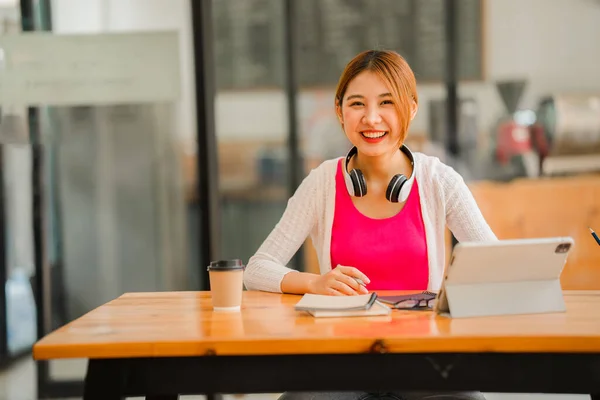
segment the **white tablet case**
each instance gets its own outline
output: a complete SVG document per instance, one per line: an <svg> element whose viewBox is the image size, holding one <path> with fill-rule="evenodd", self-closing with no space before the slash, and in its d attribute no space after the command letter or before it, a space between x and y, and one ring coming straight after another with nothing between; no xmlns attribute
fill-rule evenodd
<svg viewBox="0 0 600 400"><path fill-rule="evenodd" d="M560 282L560 277L570 251L575 243L571 237L505 240L493 242L477 242L459 243L455 247L441 287L436 306L436 312L455 318L483 316L562 312L566 310Z"/></svg>

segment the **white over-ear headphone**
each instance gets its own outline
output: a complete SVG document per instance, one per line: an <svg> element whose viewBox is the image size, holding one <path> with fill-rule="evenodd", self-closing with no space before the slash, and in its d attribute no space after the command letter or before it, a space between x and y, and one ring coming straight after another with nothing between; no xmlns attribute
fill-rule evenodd
<svg viewBox="0 0 600 400"><path fill-rule="evenodd" d="M412 168L412 172L409 178L402 174L396 174L390 181L386 190L386 199L391 202L403 202L407 199L413 185L415 175L414 166L414 158L411 151L404 144L399 148L410 160ZM347 170L350 159L357 154L357 147L352 147L345 159L343 172L347 190L351 196L361 197L367 194L367 188L366 181L362 172L358 169Z"/></svg>

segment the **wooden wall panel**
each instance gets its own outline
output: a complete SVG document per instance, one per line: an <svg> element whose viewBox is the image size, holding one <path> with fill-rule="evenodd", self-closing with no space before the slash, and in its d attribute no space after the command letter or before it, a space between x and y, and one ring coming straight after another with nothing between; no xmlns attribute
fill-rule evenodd
<svg viewBox="0 0 600 400"><path fill-rule="evenodd" d="M571 236L576 241L565 267L561 280L564 289L600 289L600 248L591 235L588 226L600 232L600 175L592 175L566 178L520 179L509 183L491 182L480 182L469 185L481 210L491 227L499 238L504 239L561 236Z"/></svg>

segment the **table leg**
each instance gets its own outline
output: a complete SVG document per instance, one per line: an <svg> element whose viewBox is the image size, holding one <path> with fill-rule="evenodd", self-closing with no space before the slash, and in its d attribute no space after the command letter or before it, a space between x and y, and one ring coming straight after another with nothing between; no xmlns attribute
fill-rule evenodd
<svg viewBox="0 0 600 400"><path fill-rule="evenodd" d="M89 360L84 386L83 400L124 400L125 398L122 394L123 383L125 380L124 372L121 365L115 363L108 360Z"/></svg>

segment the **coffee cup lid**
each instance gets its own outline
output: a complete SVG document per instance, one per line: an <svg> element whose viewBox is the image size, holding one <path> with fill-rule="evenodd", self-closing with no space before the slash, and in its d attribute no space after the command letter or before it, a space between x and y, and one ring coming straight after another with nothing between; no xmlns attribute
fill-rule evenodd
<svg viewBox="0 0 600 400"><path fill-rule="evenodd" d="M237 270L244 269L244 265L240 259L233 259L229 260L224 260L212 261L206 270L215 270L224 271Z"/></svg>

